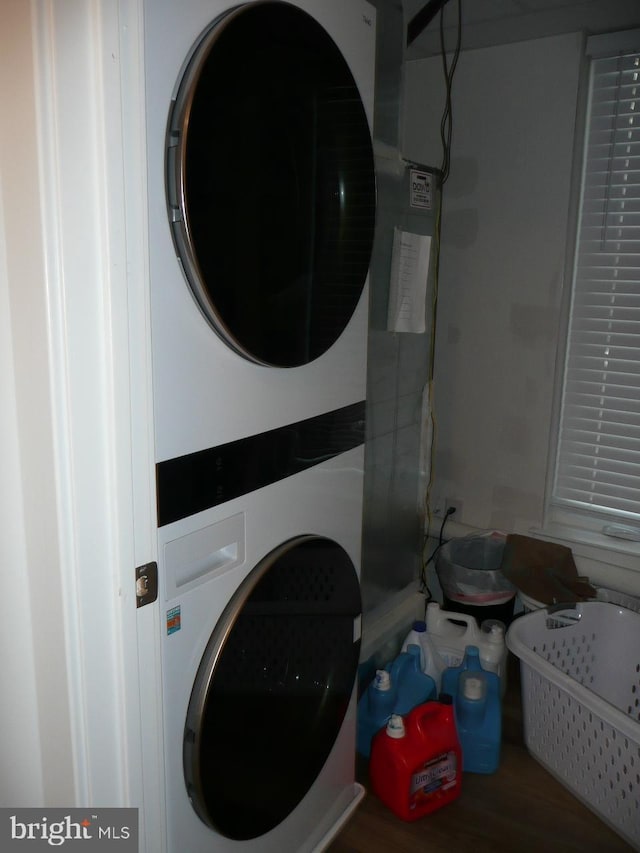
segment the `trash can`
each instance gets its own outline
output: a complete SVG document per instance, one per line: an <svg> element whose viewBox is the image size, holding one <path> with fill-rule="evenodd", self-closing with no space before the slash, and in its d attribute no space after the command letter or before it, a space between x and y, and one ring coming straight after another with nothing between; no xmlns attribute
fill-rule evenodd
<svg viewBox="0 0 640 853"><path fill-rule="evenodd" d="M496 531L453 539L443 545L438 552L436 559L436 571L443 593L445 610L464 613L476 617L478 624L487 619L496 619L508 626L513 618L516 588L503 574L500 569L507 536Z"/></svg>

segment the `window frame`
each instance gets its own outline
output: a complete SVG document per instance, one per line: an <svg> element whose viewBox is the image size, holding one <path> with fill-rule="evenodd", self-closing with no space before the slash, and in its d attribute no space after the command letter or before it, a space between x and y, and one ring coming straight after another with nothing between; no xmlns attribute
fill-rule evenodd
<svg viewBox="0 0 640 853"><path fill-rule="evenodd" d="M568 337L573 301L575 268L582 200L584 169L586 158L592 59L614 54L622 50L640 50L640 29L636 29L585 37L576 116L566 248L564 285L558 343L552 417L550 435L544 521L541 530L536 532L541 536L581 546L583 552L595 558L609 561L618 566L639 571L640 542L617 536L606 535L602 530L606 525L627 524L640 530L640 520L626 520L623 514L584 508L557 501L554 495L559 452L561 420L568 346Z"/></svg>

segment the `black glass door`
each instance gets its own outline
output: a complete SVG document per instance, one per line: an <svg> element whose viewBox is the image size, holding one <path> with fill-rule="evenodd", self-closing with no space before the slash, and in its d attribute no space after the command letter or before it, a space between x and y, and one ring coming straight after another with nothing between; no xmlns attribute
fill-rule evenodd
<svg viewBox="0 0 640 853"><path fill-rule="evenodd" d="M255 362L284 367L302 365L318 357L336 342L355 310L368 272L375 222L375 182L373 153L366 113L350 68L330 36L310 15L284 2L258 2L241 5L220 19L202 38L182 79L170 118L167 141L167 182L170 216L176 248L193 295L216 332L236 351Z"/></svg>
<svg viewBox="0 0 640 853"><path fill-rule="evenodd" d="M361 609L359 583L351 560L341 546L324 538L306 536L293 539L265 558L243 582L214 629L197 673L186 720L183 756L185 779L192 805L204 823L230 839L243 840L257 837L276 827L301 801L321 771L342 726L356 678L360 646L359 623Z"/></svg>

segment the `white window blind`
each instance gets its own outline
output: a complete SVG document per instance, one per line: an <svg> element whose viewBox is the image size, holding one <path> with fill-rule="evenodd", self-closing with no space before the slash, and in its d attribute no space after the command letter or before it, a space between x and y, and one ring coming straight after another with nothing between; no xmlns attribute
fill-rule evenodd
<svg viewBox="0 0 640 853"><path fill-rule="evenodd" d="M591 63L582 186L574 268L574 276L553 499L554 503L640 521L640 44L635 43L635 50L591 59Z"/></svg>

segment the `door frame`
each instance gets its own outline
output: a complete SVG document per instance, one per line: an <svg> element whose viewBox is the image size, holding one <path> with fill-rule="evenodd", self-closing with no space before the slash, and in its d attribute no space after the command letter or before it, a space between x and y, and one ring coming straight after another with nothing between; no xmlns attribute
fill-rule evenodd
<svg viewBox="0 0 640 853"><path fill-rule="evenodd" d="M147 241L143 12L143 0L33 0L30 7L33 45L41 235L44 260L44 303L47 325L59 576L66 657L56 665L67 689L75 802L66 806L138 806L141 850L165 851L159 603L136 609L135 567L156 559L153 412L151 373ZM41 742L42 763L46 763L54 746Z"/></svg>

